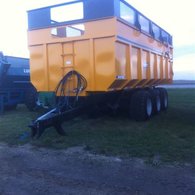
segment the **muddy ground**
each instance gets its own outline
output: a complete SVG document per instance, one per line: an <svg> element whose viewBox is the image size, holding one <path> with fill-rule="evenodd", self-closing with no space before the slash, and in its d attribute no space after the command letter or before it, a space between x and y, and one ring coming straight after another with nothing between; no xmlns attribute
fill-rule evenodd
<svg viewBox="0 0 195 195"><path fill-rule="evenodd" d="M38 148L33 148L32 146L28 145L17 147L10 147L4 144L0 144L0 194L3 195L45 195L43 194L52 195L58 194L95 195L103 194L113 195L118 194L123 195L127 194L129 195L133 194L140 195L144 194L165 195L177 195L181 194L186 195L195 195L195 168L191 165L166 165L158 164L157 166L145 163L142 159L122 159L114 157L108 157L92 154L86 151L81 147L77 147L66 150L54 150Z"/></svg>

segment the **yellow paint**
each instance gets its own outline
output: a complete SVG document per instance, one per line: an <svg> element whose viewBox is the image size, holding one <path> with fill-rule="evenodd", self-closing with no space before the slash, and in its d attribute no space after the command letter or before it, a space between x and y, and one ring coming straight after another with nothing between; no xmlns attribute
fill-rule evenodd
<svg viewBox="0 0 195 195"><path fill-rule="evenodd" d="M83 35L75 37L56 37L51 34L52 28L33 30L28 32L28 39L30 55L31 80L38 91L54 91L60 80L71 70L76 70L86 78L87 82L87 87L82 95L87 95L87 92L104 92L112 90L120 90L125 88L129 88L150 86L155 84L170 83L173 77L172 68L172 64L164 52L169 51L172 56L173 49L153 39L147 35L139 31L114 17L109 19L100 20L83 23L85 27L85 31ZM69 82L74 82L74 78L73 80Z"/></svg>

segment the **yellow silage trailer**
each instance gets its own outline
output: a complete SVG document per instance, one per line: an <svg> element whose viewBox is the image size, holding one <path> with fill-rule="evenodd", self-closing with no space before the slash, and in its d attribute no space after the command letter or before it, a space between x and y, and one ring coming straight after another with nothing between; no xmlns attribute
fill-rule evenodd
<svg viewBox="0 0 195 195"><path fill-rule="evenodd" d="M45 107L50 107L51 110L33 122L31 126L33 136L40 136L47 127L54 126L59 134L65 134L61 126L62 122L75 116L83 112L93 113L105 109L111 112L123 110L132 118L139 121L146 120L168 107L168 95L166 89L156 86L171 83L173 78L172 62L173 51L172 40L172 36L167 32L142 14L130 5L124 0L76 0L56 5L28 11L28 42L30 54L30 69L31 81L38 92L40 104Z"/></svg>

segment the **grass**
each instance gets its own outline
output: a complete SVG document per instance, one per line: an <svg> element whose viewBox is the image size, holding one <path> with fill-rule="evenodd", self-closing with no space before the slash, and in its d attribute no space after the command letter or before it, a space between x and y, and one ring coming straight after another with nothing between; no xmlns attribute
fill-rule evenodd
<svg viewBox="0 0 195 195"><path fill-rule="evenodd" d="M139 157L149 159L153 159L156 155L160 156L162 161L167 162L184 162L195 163L195 89L169 89L169 109L165 112L163 112L146 122L137 122L121 116L114 117L104 116L94 119L90 119L85 116L74 119L63 124L68 136L64 137L59 136L52 128L45 131L42 137L38 140L31 140L30 136L30 132L27 126L32 119L36 118L37 113L31 113L23 106L19 106L16 111L8 111L0 116L0 142L5 142L11 145L19 145L29 143L41 147L48 147L62 149L74 146L83 146L88 150L97 153L108 155L114 155L122 157Z"/></svg>

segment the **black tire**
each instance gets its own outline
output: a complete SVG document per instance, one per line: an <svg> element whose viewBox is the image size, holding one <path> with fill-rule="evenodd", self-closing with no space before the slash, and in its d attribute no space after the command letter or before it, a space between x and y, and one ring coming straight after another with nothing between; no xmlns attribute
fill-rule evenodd
<svg viewBox="0 0 195 195"><path fill-rule="evenodd" d="M35 90L34 86L30 86L32 87L28 87L30 88L26 90L25 95L25 104L27 108L31 111L34 111L36 109L37 105L38 95L36 89Z"/></svg>
<svg viewBox="0 0 195 195"><path fill-rule="evenodd" d="M152 101L153 113L154 114L158 114L161 110L161 104L160 93L158 89L154 88L150 89L148 89L149 94L150 93Z"/></svg>
<svg viewBox="0 0 195 195"><path fill-rule="evenodd" d="M131 100L130 106L129 110L131 118L135 119L137 121L144 121L150 118L152 114L152 100L151 96L149 92L144 90L141 90L137 91L132 95Z"/></svg>
<svg viewBox="0 0 195 195"><path fill-rule="evenodd" d="M168 94L166 89L164 88L157 88L159 92L161 104L161 110L165 111L166 109L167 111L168 105Z"/></svg>

